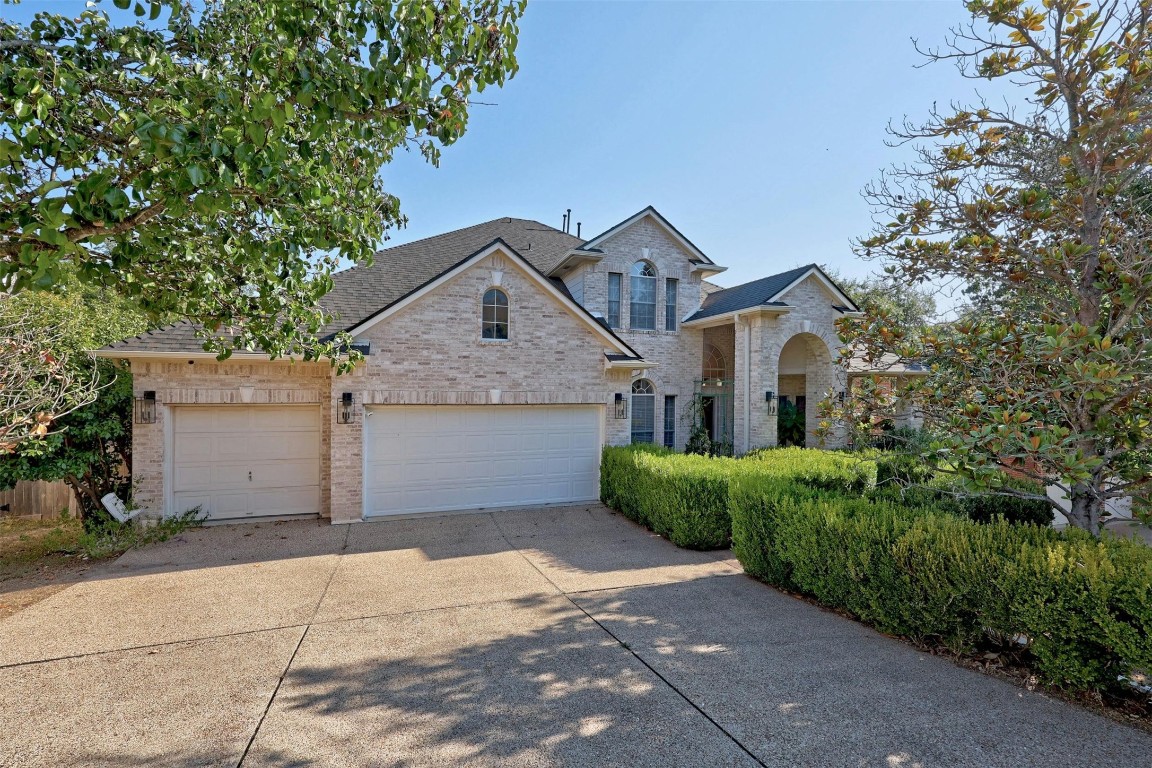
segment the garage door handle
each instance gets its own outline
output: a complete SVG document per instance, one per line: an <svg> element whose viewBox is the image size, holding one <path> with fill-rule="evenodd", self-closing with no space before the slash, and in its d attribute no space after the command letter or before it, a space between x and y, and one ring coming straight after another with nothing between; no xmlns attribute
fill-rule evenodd
<svg viewBox="0 0 1152 768"><path fill-rule="evenodd" d="M252 480L252 473L250 470L248 473L248 479L250 483Z"/></svg>

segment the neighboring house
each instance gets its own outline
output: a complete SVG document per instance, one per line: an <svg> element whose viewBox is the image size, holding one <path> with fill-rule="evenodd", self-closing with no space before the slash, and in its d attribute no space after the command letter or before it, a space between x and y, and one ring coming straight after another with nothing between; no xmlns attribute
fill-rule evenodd
<svg viewBox="0 0 1152 768"><path fill-rule="evenodd" d="M724 290L704 280L723 271L655 210L649 207L588 241L534 221L504 218L382 251L371 265L338 273L324 304L337 318L324 333L349 332L367 355L352 373L335 377L332 366L237 353L223 363L203 351L194 326L184 322L106 346L96 354L130 362L138 404L133 440L135 502L156 512L176 513L199 505L214 519L317 514L342 522L399 514L592 500L597 497L601 446L641 441L683 448L695 422L738 453L776 443L776 408L781 396L804 407L813 426L816 404L827 392L844 390L834 363L839 347L834 322L858 308L821 270L812 264Z"/></svg>

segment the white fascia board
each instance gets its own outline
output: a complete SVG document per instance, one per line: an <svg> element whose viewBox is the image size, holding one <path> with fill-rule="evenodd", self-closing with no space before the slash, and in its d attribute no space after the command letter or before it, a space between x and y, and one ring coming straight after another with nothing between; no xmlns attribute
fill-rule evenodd
<svg viewBox="0 0 1152 768"><path fill-rule="evenodd" d="M660 364L654 362L642 359L634 360L612 361L605 358L605 369L622 369L631 370L657 368Z"/></svg>
<svg viewBox="0 0 1152 768"><path fill-rule="evenodd" d="M781 315L790 313L795 307L790 305L782 306L767 306L761 305L732 311L695 320L682 322L682 326L703 328L734 323L736 316L755 313L763 313Z"/></svg>
<svg viewBox="0 0 1152 768"><path fill-rule="evenodd" d="M551 277L563 277L565 273L582 264L596 264L603 260L605 254L601 253L591 253L577 249L573 249L547 274Z"/></svg>
<svg viewBox="0 0 1152 768"><path fill-rule="evenodd" d="M711 264L711 260L702 252L682 235L653 208L649 206L623 222L585 242L581 248L586 249L591 248L623 230L646 218L651 219L685 250L694 255L707 264Z"/></svg>
<svg viewBox="0 0 1152 768"><path fill-rule="evenodd" d="M490 245L423 286L372 317L346 331L355 338L360 336L379 323L420 300L425 296L469 269L478 262L497 252L516 262L520 268L535 284L561 304L595 333L605 340L609 346L623 354L634 355L635 351L625 345L591 317L585 310L570 299L513 249L501 241Z"/></svg>
<svg viewBox="0 0 1152 768"><path fill-rule="evenodd" d="M790 291L809 277L815 276L822 285L831 293L836 297L841 300L844 306L856 306L856 303L849 297L844 294L816 267L812 267L798 278L777 293L770 297L769 301L774 301L785 295Z"/></svg>

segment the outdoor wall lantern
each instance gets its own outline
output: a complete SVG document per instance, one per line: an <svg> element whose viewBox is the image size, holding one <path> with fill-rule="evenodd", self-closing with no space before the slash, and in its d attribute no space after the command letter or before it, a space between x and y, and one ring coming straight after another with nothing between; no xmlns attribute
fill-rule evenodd
<svg viewBox="0 0 1152 768"><path fill-rule="evenodd" d="M627 401L622 393L615 393L614 400L614 417L617 419L623 419L627 418Z"/></svg>
<svg viewBox="0 0 1152 768"><path fill-rule="evenodd" d="M776 393L771 390L765 391L765 401L768 405L768 412L770 415L777 413L777 400Z"/></svg>
<svg viewBox="0 0 1152 768"><path fill-rule="evenodd" d="M355 407L353 393L349 392L342 393L338 409L337 418L338 423L344 424L353 423L355 419Z"/></svg>
<svg viewBox="0 0 1152 768"><path fill-rule="evenodd" d="M144 391L143 396L135 399L134 419L135 423L156 423L156 395L155 391Z"/></svg>

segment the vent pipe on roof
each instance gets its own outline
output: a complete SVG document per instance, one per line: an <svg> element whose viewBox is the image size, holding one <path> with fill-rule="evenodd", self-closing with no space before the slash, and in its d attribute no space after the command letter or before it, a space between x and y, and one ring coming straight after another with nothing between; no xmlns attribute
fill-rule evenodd
<svg viewBox="0 0 1152 768"><path fill-rule="evenodd" d="M571 216L571 211L570 207L567 211L566 216L565 233L569 233L572 221Z"/></svg>
<svg viewBox="0 0 1152 768"><path fill-rule="evenodd" d="M567 233L568 227L568 222L567 224L568 217L568 213L565 213L562 217L562 225L561 230Z"/></svg>
<svg viewBox="0 0 1152 768"><path fill-rule="evenodd" d="M581 228L582 224L581 222L577 222L577 231L576 235L578 239L579 238L581 237Z"/></svg>

